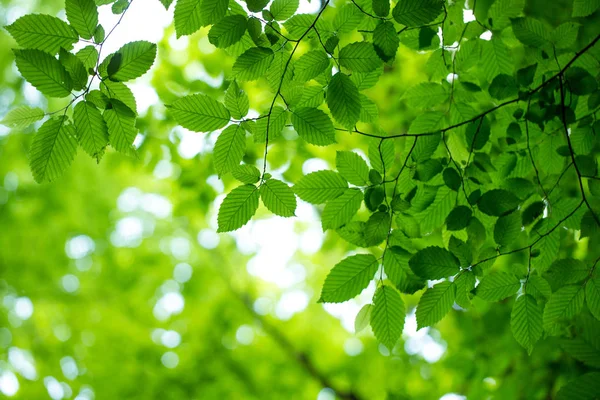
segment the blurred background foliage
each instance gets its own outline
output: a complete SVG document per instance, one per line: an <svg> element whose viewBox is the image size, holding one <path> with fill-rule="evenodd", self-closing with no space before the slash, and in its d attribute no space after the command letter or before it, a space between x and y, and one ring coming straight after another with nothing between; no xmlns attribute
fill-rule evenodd
<svg viewBox="0 0 600 400"><path fill-rule="evenodd" d="M419 295L404 297L410 311L402 339L392 352L378 344L369 330L354 335L353 321L357 311L372 297L373 286L356 299L338 306L317 304L320 287L331 266L353 248L334 234L323 235L313 206L301 203L294 221L271 217L267 212L234 234L216 235L216 209L225 191L234 185L232 178L217 179L210 153L217 134L199 134L176 128L163 107L182 95L199 92L222 97L233 59L208 43L206 28L188 38L175 39L171 11L165 11L158 1L140 0L111 39L115 48L130 40L160 38L158 63L134 87L141 115L138 160L110 151L98 166L80 151L72 167L56 183L37 185L30 174L27 156L33 129L15 132L0 126L0 394L17 399L319 399L350 398L373 399L549 399L564 383L583 372L583 368L559 349L556 338L542 339L529 357L513 338L510 329L510 305L477 302L469 312L454 311L435 327L416 331L414 309ZM367 94L379 105L381 127L390 131L402 131L415 116L398 101L406 87L427 78L424 67L429 55L402 46L396 62ZM336 145L321 149L296 140L291 129L269 150L270 169L293 182L316 165L334 165L335 150L356 148L367 151L365 138L346 134ZM59 110L66 100L47 101L19 77L10 50L15 45L5 31L0 31L0 116L19 103ZM63 0L0 1L0 24L4 26L30 11L64 16ZM530 0L527 6L556 26L569 1L547 3ZM260 81L244 85L255 109L264 109L270 100ZM261 144L246 153L249 164L263 155ZM319 3L303 3L307 10L318 10Z"/></svg>

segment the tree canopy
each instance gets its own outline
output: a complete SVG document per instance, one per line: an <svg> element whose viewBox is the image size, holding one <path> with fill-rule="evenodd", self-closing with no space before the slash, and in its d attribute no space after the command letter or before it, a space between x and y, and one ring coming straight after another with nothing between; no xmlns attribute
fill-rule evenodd
<svg viewBox="0 0 600 400"><path fill-rule="evenodd" d="M538 0L311 0L70 0L18 5L2 0L0 113L4 127L0 132L0 249L0 392L18 398L152 398L485 399L600 399L600 152L600 1L563 0L549 4ZM147 26L145 35L126 26Z"/></svg>

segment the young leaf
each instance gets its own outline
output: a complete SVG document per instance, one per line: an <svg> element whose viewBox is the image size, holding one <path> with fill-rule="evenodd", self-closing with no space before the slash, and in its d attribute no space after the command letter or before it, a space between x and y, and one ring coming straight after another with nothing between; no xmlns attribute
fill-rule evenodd
<svg viewBox="0 0 600 400"><path fill-rule="evenodd" d="M405 317L405 305L399 293L390 286L382 285L376 292L374 296L373 305L370 321L375 337L391 351L401 335L403 329Z"/></svg>
<svg viewBox="0 0 600 400"><path fill-rule="evenodd" d="M246 134L244 129L238 124L234 124L229 126L220 133L215 144L214 151L214 161L217 172L220 177L224 174L230 171L240 163L245 153L246 147Z"/></svg>
<svg viewBox="0 0 600 400"><path fill-rule="evenodd" d="M519 235L521 231L521 215L519 211L515 211L509 214L499 217L494 227L494 239L497 244L501 246L506 246L511 244Z"/></svg>
<svg viewBox="0 0 600 400"><path fill-rule="evenodd" d="M411 27L415 27L426 24L433 21L442 11L444 2L439 0L399 0L392 13L394 18L398 23Z"/></svg>
<svg viewBox="0 0 600 400"><path fill-rule="evenodd" d="M361 106L358 90L348 76L340 72L332 77L327 90L327 104L334 118L346 128L350 129L359 121Z"/></svg>
<svg viewBox="0 0 600 400"><path fill-rule="evenodd" d="M16 60L17 67L24 78L45 95L51 97L65 97L70 95L73 84L70 77L65 69L58 60L43 51L30 49L23 50L13 50Z"/></svg>
<svg viewBox="0 0 600 400"><path fill-rule="evenodd" d="M204 94L197 94L180 98L168 107L171 111L174 118L183 127L196 132L207 132L222 128L230 121L230 114L223 104Z"/></svg>
<svg viewBox="0 0 600 400"><path fill-rule="evenodd" d="M303 107L293 111L291 117L292 124L299 136L309 143L319 146L323 146L335 143L335 132L333 124L328 115L321 110L314 108Z"/></svg>
<svg viewBox="0 0 600 400"><path fill-rule="evenodd" d="M543 315L543 325L546 332L552 335L557 334L560 329L560 323L568 320L578 314L581 310L584 304L585 290L580 286L570 285L560 288L557 292L553 293L545 307Z"/></svg>
<svg viewBox="0 0 600 400"><path fill-rule="evenodd" d="M239 165L233 168L231 172L235 179L243 183L249 184L253 184L259 181L261 174L259 170L254 165L242 164L244 165Z"/></svg>
<svg viewBox="0 0 600 400"><path fill-rule="evenodd" d="M534 345L541 337L543 332L542 319L542 308L537 303L534 297L528 294L526 294L517 298L513 306L511 317L511 329L515 340L531 354Z"/></svg>
<svg viewBox="0 0 600 400"><path fill-rule="evenodd" d="M483 194L479 199L477 203L480 211L491 216L502 216L516 209L520 203L519 198L512 193L502 189L493 189Z"/></svg>
<svg viewBox="0 0 600 400"><path fill-rule="evenodd" d="M359 186L367 186L369 181L369 167L363 158L355 152L347 151L338 151L336 154L336 167L342 177L352 184Z"/></svg>
<svg viewBox="0 0 600 400"><path fill-rule="evenodd" d="M73 115L77 138L81 147L92 157L99 161L109 140L108 128L99 110L91 102L81 101L75 105Z"/></svg>
<svg viewBox="0 0 600 400"><path fill-rule="evenodd" d="M79 34L83 39L91 39L94 35L98 21L98 12L94 0L66 0L65 6L67 18L71 25Z"/></svg>
<svg viewBox="0 0 600 400"><path fill-rule="evenodd" d="M8 112L5 116L0 123L8 127L15 129L24 129L26 128L35 122L41 120L45 115L44 111L39 108L32 108L28 106L19 106Z"/></svg>
<svg viewBox="0 0 600 400"><path fill-rule="evenodd" d="M339 64L356 72L370 72L375 70L381 66L382 62L375 51L373 44L366 42L356 42L347 45L340 50L339 55Z"/></svg>
<svg viewBox="0 0 600 400"><path fill-rule="evenodd" d="M344 259L331 270L326 279L323 286L319 302L330 303L340 303L352 299L363 291L367 286L373 277L378 267L378 261L372 254L357 254Z"/></svg>
<svg viewBox="0 0 600 400"><path fill-rule="evenodd" d="M373 33L373 44L376 52L383 61L387 62L395 58L399 45L400 41L393 23L389 21L386 21L379 24L375 29Z"/></svg>
<svg viewBox="0 0 600 400"><path fill-rule="evenodd" d="M491 302L499 301L516 294L521 285L520 281L515 275L504 272L492 272L484 277L476 288L475 293L478 297Z"/></svg>
<svg viewBox="0 0 600 400"><path fill-rule="evenodd" d="M219 48L226 48L239 42L246 32L247 26L247 19L241 15L231 15L223 17L220 21L213 25L208 34L208 38L210 43Z"/></svg>
<svg viewBox="0 0 600 400"><path fill-rule="evenodd" d="M288 19L293 16L298 8L299 4L299 0L274 0L270 8L270 11L274 19L278 21L283 21Z"/></svg>
<svg viewBox="0 0 600 400"><path fill-rule="evenodd" d="M344 190L343 194L336 198L328 201L326 204L321 217L322 226L324 231L328 229L335 229L349 222L359 209L362 202L363 196L362 192L358 189L354 188L350 188Z"/></svg>
<svg viewBox="0 0 600 400"><path fill-rule="evenodd" d="M202 0L200 7L200 13L202 27L219 22L225 15L227 11L229 3L229 0Z"/></svg>
<svg viewBox="0 0 600 400"><path fill-rule="evenodd" d="M364 237L366 242L368 246L378 245L379 244L386 239L387 236L390 229L390 215L386 212L374 212L370 217L366 223L364 231Z"/></svg>
<svg viewBox="0 0 600 400"><path fill-rule="evenodd" d="M76 153L77 145L73 126L69 124L67 116L63 116L56 118L51 118L44 123L34 137L30 152L30 167L32 171L34 179L39 183L46 181L52 181L59 177L72 162Z"/></svg>
<svg viewBox="0 0 600 400"><path fill-rule="evenodd" d="M417 275L426 279L440 279L454 275L459 272L459 262L454 255L447 250L436 246L430 246L418 251L409 261L409 265L412 271Z"/></svg>
<svg viewBox="0 0 600 400"><path fill-rule="evenodd" d="M455 300L456 294L456 287L453 282L445 281L437 284L430 288L422 295L416 310L417 328L418 329L434 325L438 322L451 310Z"/></svg>
<svg viewBox="0 0 600 400"><path fill-rule="evenodd" d="M235 80L234 80L229 87L226 92L224 102L227 109L231 112L231 116L236 119L241 119L246 116L249 110L249 100L248 96L245 91L241 89Z"/></svg>
<svg viewBox="0 0 600 400"><path fill-rule="evenodd" d="M299 58L294 64L294 78L302 83L316 77L324 71L330 64L330 60L325 52L320 50L314 50L306 53Z"/></svg>
<svg viewBox="0 0 600 400"><path fill-rule="evenodd" d="M202 13L201 8L202 0L178 0L175 7L174 16L174 22L176 34L178 38L184 35L188 35L192 34L202 27Z"/></svg>
<svg viewBox="0 0 600 400"><path fill-rule="evenodd" d="M369 325L373 308L373 304L365 304L360 310L356 316L354 324L355 330L355 334L357 334L363 330Z"/></svg>
<svg viewBox="0 0 600 400"><path fill-rule="evenodd" d="M588 308L593 316L600 321L600 276L594 274L588 281L585 286L586 301Z"/></svg>
<svg viewBox="0 0 600 400"><path fill-rule="evenodd" d="M256 186L247 184L235 188L225 197L219 209L218 216L218 228L217 232L227 232L237 230L248 222L255 213L258 207L259 199L259 191Z"/></svg>
<svg viewBox="0 0 600 400"><path fill-rule="evenodd" d="M113 54L107 68L108 76L110 80L123 82L137 78L141 76L147 72L153 64L156 56L157 48L156 44L145 41L134 41L126 44Z"/></svg>
<svg viewBox="0 0 600 400"><path fill-rule="evenodd" d="M313 204L320 204L333 199L339 196L348 188L348 184L344 178L336 172L328 170L323 170L310 173L302 177L293 187L294 192L303 200Z"/></svg>
<svg viewBox="0 0 600 400"><path fill-rule="evenodd" d="M296 204L296 199L293 191L288 185L281 181L274 179L268 179L260 186L260 194L263 204L272 212L277 215L284 217L288 217L295 216Z"/></svg>
<svg viewBox="0 0 600 400"><path fill-rule="evenodd" d="M252 47L239 56L233 66L232 73L238 79L244 81L251 81L259 78L266 73L273 60L274 54L270 48L262 47Z"/></svg>
<svg viewBox="0 0 600 400"><path fill-rule="evenodd" d="M121 101L112 99L111 104L111 108L106 110L103 114L104 119L108 128L109 140L112 147L119 151L129 155L135 154L135 150L133 147L133 143L137 134L137 129L135 125L136 116L134 112Z"/></svg>
<svg viewBox="0 0 600 400"><path fill-rule="evenodd" d="M57 54L61 47L70 50L79 39L77 33L73 28L63 21L53 16L40 14L30 14L17 19L13 24L6 26L6 29L21 47L28 49L35 49L43 51L50 54Z"/></svg>

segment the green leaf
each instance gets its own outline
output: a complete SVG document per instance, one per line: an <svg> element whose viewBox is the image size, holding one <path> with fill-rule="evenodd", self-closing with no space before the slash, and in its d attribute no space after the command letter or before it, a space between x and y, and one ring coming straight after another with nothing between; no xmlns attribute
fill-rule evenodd
<svg viewBox="0 0 600 400"><path fill-rule="evenodd" d="M515 211L509 214L499 217L494 227L494 239L497 244L501 246L506 246L511 244L519 235L521 231L521 215L519 211Z"/></svg>
<svg viewBox="0 0 600 400"><path fill-rule="evenodd" d="M164 7L168 10L169 6L172 4L173 0L159 0Z"/></svg>
<svg viewBox="0 0 600 400"><path fill-rule="evenodd" d="M445 281L439 283L428 289L426 291L421 297L416 309L417 329L419 329L433 325L440 321L452 308L456 295L456 287L453 282Z"/></svg>
<svg viewBox="0 0 600 400"><path fill-rule="evenodd" d="M342 6L336 14L333 23L333 30L338 32L338 34L349 33L358 27L365 15L358 8L355 4L347 3Z"/></svg>
<svg viewBox="0 0 600 400"><path fill-rule="evenodd" d="M258 12L262 11L264 7L268 4L269 0L246 0L247 5L248 9L252 12Z"/></svg>
<svg viewBox="0 0 600 400"><path fill-rule="evenodd" d="M375 29L373 33L373 43L375 51L384 62L387 62L395 58L400 42L396 29L393 23L389 21L386 21L379 24Z"/></svg>
<svg viewBox="0 0 600 400"><path fill-rule="evenodd" d="M351 221L336 230L340 237L346 241L356 246L363 247L369 247L364 237L364 231L366 223L363 221Z"/></svg>
<svg viewBox="0 0 600 400"><path fill-rule="evenodd" d="M477 296L485 300L493 302L502 300L515 294L520 288L521 284L518 278L512 274L504 272L492 272L484 277L476 288L475 293Z"/></svg>
<svg viewBox="0 0 600 400"><path fill-rule="evenodd" d="M579 337L572 339L563 339L561 342L561 347L575 359L591 367L600 368L600 349L595 346L593 342L589 342L583 338Z"/></svg>
<svg viewBox="0 0 600 400"><path fill-rule="evenodd" d="M271 49L264 47L252 47L239 56L233 66L232 73L238 79L244 81L251 81L259 78L266 73L273 60L274 55Z"/></svg>
<svg viewBox="0 0 600 400"><path fill-rule="evenodd" d="M459 261L454 255L447 250L443 248L435 246L430 246L418 251L409 261L409 265L411 269L416 275L426 279L440 279L454 275L459 272Z"/></svg>
<svg viewBox="0 0 600 400"><path fill-rule="evenodd" d="M511 54L508 48L504 43L501 38L494 36L490 41L481 41L481 55L479 59L479 66L482 70L487 80L490 81L499 74L503 73L509 75L513 75L514 66Z"/></svg>
<svg viewBox="0 0 600 400"><path fill-rule="evenodd" d="M510 323L512 332L515 340L531 354L533 348L535 344L541 337L543 332L542 319L542 308L537 303L534 297L528 294L526 294L517 298L513 306Z"/></svg>
<svg viewBox="0 0 600 400"><path fill-rule="evenodd" d="M456 231L461 230L467 227L471 218L472 214L472 210L467 206L462 205L454 208L447 216L445 222L448 230L452 231Z"/></svg>
<svg viewBox="0 0 600 400"><path fill-rule="evenodd" d="M444 103L449 97L448 89L440 84L432 82L424 82L409 88L402 97L410 107L418 109L430 108Z"/></svg>
<svg viewBox="0 0 600 400"><path fill-rule="evenodd" d="M224 103L226 108L231 112L231 116L236 119L241 119L247 115L249 110L249 100L248 96L245 91L241 89L235 80L230 84L225 95Z"/></svg>
<svg viewBox="0 0 600 400"><path fill-rule="evenodd" d="M600 0L574 0L573 4L573 8L572 17L585 17L590 15L600 8Z"/></svg>
<svg viewBox="0 0 600 400"><path fill-rule="evenodd" d="M371 100L366 96L360 92L361 109L359 121L364 122L375 122L378 118L379 113L377 105Z"/></svg>
<svg viewBox="0 0 600 400"><path fill-rule="evenodd" d="M500 100L516 96L518 91L517 84L513 77L505 74L499 74L494 78L489 87L488 90L491 96L496 99ZM475 122L478 124L480 122Z"/></svg>
<svg viewBox="0 0 600 400"><path fill-rule="evenodd" d="M369 167L363 158L356 153L349 151L338 151L336 154L336 167L342 177L352 184L359 186L367 186L369 178Z"/></svg>
<svg viewBox="0 0 600 400"><path fill-rule="evenodd" d="M0 123L8 127L15 129L24 129L26 128L35 122L40 120L44 118L45 114L43 110L39 108L32 108L28 106L18 106L7 113Z"/></svg>
<svg viewBox="0 0 600 400"><path fill-rule="evenodd" d="M94 35L98 21L98 12L94 0L66 0L65 5L67 18L72 27L77 31L82 38L87 39L91 39Z"/></svg>
<svg viewBox="0 0 600 400"><path fill-rule="evenodd" d="M259 201L259 189L253 185L246 184L235 188L225 197L219 209L218 216L218 228L217 232L227 232L236 230L245 225L250 220L257 210Z"/></svg>
<svg viewBox="0 0 600 400"><path fill-rule="evenodd" d="M572 67L565 73L565 77L568 83L568 89L573 93L579 95L585 95L593 93L597 90L598 86L596 80L588 71L583 68L579 67Z"/></svg>
<svg viewBox="0 0 600 400"><path fill-rule="evenodd" d="M238 124L234 124L229 126L220 133L215 144L214 151L214 159L215 167L220 178L224 174L230 171L235 167L240 164L245 153L246 147L246 134L244 129Z"/></svg>
<svg viewBox="0 0 600 400"><path fill-rule="evenodd" d="M293 190L288 185L281 181L274 179L268 179L260 186L260 196L265 206L272 212L277 215L284 217L290 217L295 215L296 205L296 199Z"/></svg>
<svg viewBox="0 0 600 400"><path fill-rule="evenodd" d="M466 309L466 308L470 307L472 294L471 291L475 288L476 279L474 274L472 271L464 270L457 277L454 282L456 286L456 295L455 302L461 307Z"/></svg>
<svg viewBox="0 0 600 400"><path fill-rule="evenodd" d="M46 181L50 182L61 176L65 169L70 166L76 153L77 147L77 143L75 137L75 131L73 125L69 124L66 116L56 118L52 118L46 121L35 135L32 143L29 156L30 162L30 166L34 179L39 183Z"/></svg>
<svg viewBox="0 0 600 400"><path fill-rule="evenodd" d="M361 107L359 93L357 88L347 75L339 72L332 77L327 90L327 104L335 120L346 128L350 129L359 121Z"/></svg>
<svg viewBox="0 0 600 400"><path fill-rule="evenodd" d="M569 382L560 389L556 396L556 400L596 400L600 391L600 372L589 372ZM587 1L589 0L582 0Z"/></svg>
<svg viewBox="0 0 600 400"><path fill-rule="evenodd" d="M65 97L70 95L73 85L70 77L65 69L58 60L43 51L30 49L23 50L13 50L16 60L17 67L24 78L45 95L51 97Z"/></svg>
<svg viewBox="0 0 600 400"><path fill-rule="evenodd" d="M244 164L242 165L238 165L231 170L232 174L234 178L243 183L249 184L253 184L259 181L261 174L259 169L252 165Z"/></svg>
<svg viewBox="0 0 600 400"><path fill-rule="evenodd" d="M113 54L108 65L107 70L109 79L113 81L128 81L139 77L146 73L153 64L156 56L157 48L156 44L145 41L134 41L126 44Z"/></svg>
<svg viewBox="0 0 600 400"><path fill-rule="evenodd" d="M320 204L333 199L339 196L348 188L348 184L344 178L336 172L328 170L323 170L310 173L302 177L293 187L294 192L303 200L313 204Z"/></svg>
<svg viewBox="0 0 600 400"><path fill-rule="evenodd" d="M357 334L363 330L369 325L373 308L373 304L365 304L360 310L356 316L354 324L355 330L355 334Z"/></svg>
<svg viewBox="0 0 600 400"><path fill-rule="evenodd" d="M369 254L357 254L346 258L334 266L328 275L323 286L319 302L330 303L340 303L352 299L361 293L368 285L378 268L379 263L373 255Z"/></svg>
<svg viewBox="0 0 600 400"><path fill-rule="evenodd" d="M223 104L204 94L197 94L180 98L168 107L171 111L177 123L187 129L198 132L207 132L222 128L230 121L230 114Z"/></svg>
<svg viewBox="0 0 600 400"><path fill-rule="evenodd" d="M510 25L510 19L517 17L522 13L525 4L525 0L495 0L489 9L488 14L488 20L493 29L498 31Z"/></svg>
<svg viewBox="0 0 600 400"><path fill-rule="evenodd" d="M184 35L191 35L202 27L202 12L201 8L202 0L178 0L175 7L174 16L174 22L176 34L178 38Z"/></svg>
<svg viewBox="0 0 600 400"><path fill-rule="evenodd" d="M585 286L586 303L591 313L596 319L600 320L600 278L597 273L589 279Z"/></svg>
<svg viewBox="0 0 600 400"><path fill-rule="evenodd" d="M493 189L483 194L477 202L479 210L488 215L493 216L501 216L510 213L518 207L520 203L520 199L511 192L501 189Z"/></svg>
<svg viewBox="0 0 600 400"><path fill-rule="evenodd" d="M137 106L135 98L133 94L129 88L123 83L119 82L113 82L108 80L104 80L100 87L101 93L105 95L109 99L115 99L120 101L130 108L133 112L137 114Z"/></svg>
<svg viewBox="0 0 600 400"><path fill-rule="evenodd" d="M390 1L388 0L372 0L372 7L375 14L380 17L386 17L389 15L390 9Z"/></svg>
<svg viewBox="0 0 600 400"><path fill-rule="evenodd" d="M543 278L537 275L530 275L524 289L525 293L529 294L539 300L545 300L549 299L552 294L551 288L548 282Z"/></svg>
<svg viewBox="0 0 600 400"><path fill-rule="evenodd" d="M135 154L135 150L133 147L133 143L137 134L137 129L135 125L136 115L129 107L120 101L112 99L111 104L112 108L105 110L103 116L108 128L109 140L112 147L119 151L129 155Z"/></svg>
<svg viewBox="0 0 600 400"><path fill-rule="evenodd" d="M570 285L560 288L557 292L553 293L545 307L543 315L543 325L546 332L553 335L558 333L560 329L560 323L567 321L579 313L584 305L585 289L581 286Z"/></svg>
<svg viewBox="0 0 600 400"><path fill-rule="evenodd" d="M574 45L576 41L581 25L573 22L565 22L554 29L552 33L552 41L556 47L561 49L568 48Z"/></svg>
<svg viewBox="0 0 600 400"><path fill-rule="evenodd" d="M445 119L445 113L436 111L429 112L425 112L419 115L414 119L409 128L408 131L409 134L417 134L432 133L441 129L444 123Z"/></svg>
<svg viewBox="0 0 600 400"><path fill-rule="evenodd" d="M324 231L328 229L336 229L349 222L359 209L363 198L363 193L358 189L354 188L344 189L344 192L340 196L328 201L326 204L321 217L322 226Z"/></svg>
<svg viewBox="0 0 600 400"><path fill-rule="evenodd" d="M535 47L542 47L551 41L552 34L548 26L539 20L527 17L528 18L516 18L511 20L513 32L520 42L528 46Z"/></svg>
<svg viewBox="0 0 600 400"><path fill-rule="evenodd" d="M398 23L411 27L417 27L431 22L442 12L443 8L444 2L439 0L399 0L392 13L394 18Z"/></svg>
<svg viewBox="0 0 600 400"><path fill-rule="evenodd" d="M101 158L105 148L109 141L108 128L104 120L100 111L90 102L80 101L74 108L73 118L77 137L80 145L86 153L93 157L99 162Z"/></svg>
<svg viewBox="0 0 600 400"><path fill-rule="evenodd" d="M73 28L63 21L55 17L41 14L30 14L17 19L13 24L9 25L5 28L22 48L40 50L50 54L57 54L61 47L70 50L79 39L77 33Z"/></svg>
<svg viewBox="0 0 600 400"><path fill-rule="evenodd" d="M299 136L307 142L319 146L323 146L336 143L334 126L329 116L319 109L305 107L297 109L292 112L291 119L293 127L297 131Z"/></svg>
<svg viewBox="0 0 600 400"><path fill-rule="evenodd" d="M366 42L356 42L347 45L340 50L338 60L341 66L342 66L356 72L370 72L375 70L381 66L382 62L375 51L373 44Z"/></svg>
<svg viewBox="0 0 600 400"><path fill-rule="evenodd" d="M566 284L570 284L579 282L588 277L590 268L585 263L580 260L569 258L562 259L559 259L553 262L548 269L545 275L546 277L551 283L562 286Z"/></svg>
<svg viewBox="0 0 600 400"><path fill-rule="evenodd" d="M288 112L283 108L278 106L274 106L270 115L271 116L262 116L256 123L256 127L254 131L254 139L255 143L266 143L267 127L267 123L269 128L268 131L269 140L271 141L277 138L287 123L288 117Z"/></svg>
<svg viewBox="0 0 600 400"><path fill-rule="evenodd" d="M320 50L314 50L306 53L299 58L294 64L294 78L300 82L304 82L314 78L321 74L330 64L330 60L325 52Z"/></svg>
<svg viewBox="0 0 600 400"><path fill-rule="evenodd" d="M99 56L98 52L94 46L86 46L80 50L75 54L82 62L87 71L95 68L98 60Z"/></svg>
<svg viewBox="0 0 600 400"><path fill-rule="evenodd" d="M247 28L247 19L242 15L230 15L223 18L218 22L212 26L208 34L208 38L210 43L219 48L226 48L233 45L241 40Z"/></svg>
<svg viewBox="0 0 600 400"><path fill-rule="evenodd" d="M383 344L391 351L401 335L403 329L405 317L405 305L399 293L391 287L383 285L377 289L374 297L370 320L373 331L377 340Z"/></svg>
<svg viewBox="0 0 600 400"><path fill-rule="evenodd" d="M85 88L88 82L88 74L84 65L82 61L75 55L70 53L61 48L59 58L60 63L64 66L70 77L73 84L73 89L77 90L81 90Z"/></svg>
<svg viewBox="0 0 600 400"><path fill-rule="evenodd" d="M270 7L270 11L274 19L280 21L286 20L293 16L298 8L299 4L299 0L274 0Z"/></svg>
<svg viewBox="0 0 600 400"><path fill-rule="evenodd" d="M377 139L370 140L368 152L370 163L373 169L374 169L382 174L389 171L393 166L395 162L395 147L393 141L387 140L382 141Z"/></svg>
<svg viewBox="0 0 600 400"><path fill-rule="evenodd" d="M386 239L391 225L391 220L390 215L386 212L376 212L371 215L366 223L364 231L364 237L366 242L368 246L378 245L379 244Z"/></svg>
<svg viewBox="0 0 600 400"><path fill-rule="evenodd" d="M219 22L225 15L227 11L229 3L229 0L202 0L200 6L200 11L201 25L205 26Z"/></svg>

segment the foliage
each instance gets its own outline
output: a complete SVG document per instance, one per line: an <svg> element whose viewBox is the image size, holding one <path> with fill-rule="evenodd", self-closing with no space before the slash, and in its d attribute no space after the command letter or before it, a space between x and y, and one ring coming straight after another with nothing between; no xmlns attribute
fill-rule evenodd
<svg viewBox="0 0 600 400"><path fill-rule="evenodd" d="M219 132L213 150L213 170L228 184L229 174L240 183L225 195L218 212L218 232L237 231L255 216L261 202L269 212L285 218L296 215L299 199L319 207L322 230L359 251L336 262L323 284L319 302L340 303L356 297L374 281L377 287L372 302L357 315L357 331L369 322L377 339L391 352L403 333L406 299L423 290L415 310L418 329L436 325L448 314L466 310L482 300L510 309L510 327L515 341L531 354L540 340L557 336L566 352L585 365L579 377L561 387L558 398L596 398L599 344L587 339L599 335L600 294L600 176L598 169L600 38L597 1L567 1L569 12L550 18L535 1L499 0L478 2L472 11L467 1L419 0L375 0L323 1L316 14L297 13L299 2L287 0L234 2L226 0L177 0L174 5L174 27L177 38L203 32L213 46L234 59L225 72L228 81L217 91L208 94L196 86L164 97L169 122L195 132ZM135 146L139 123L134 95L125 83L142 76L156 63L157 44L137 40L102 58L102 47L113 31L98 25L97 4L109 4L122 19L132 3L124 1L67 0L65 21L51 15L27 14L6 27L18 46L13 53L20 75L49 99L71 97L65 107L45 112L18 103L2 123L19 130L46 118L35 134L28 159L36 182L56 181L72 163L78 146L99 163L110 149L143 159L143 149ZM310 155L335 162L335 167L298 175L298 155L283 150L292 143L304 160ZM422 70L416 79L377 97L374 88L385 88L411 63L421 60ZM290 172L274 177L276 167L288 164ZM387 117L394 113L404 114L398 121ZM89 43L74 53L75 43ZM462 18L465 11L473 12L473 19Z"/></svg>

